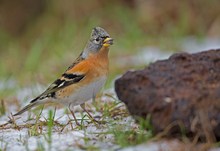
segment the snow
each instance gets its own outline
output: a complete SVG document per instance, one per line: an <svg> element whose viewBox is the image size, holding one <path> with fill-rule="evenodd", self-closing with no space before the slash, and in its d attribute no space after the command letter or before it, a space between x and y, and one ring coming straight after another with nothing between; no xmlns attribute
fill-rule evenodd
<svg viewBox="0 0 220 151"><path fill-rule="evenodd" d="M112 122L110 125L106 124L102 124L90 123L91 120L85 117L86 120L82 121L85 128L80 129L75 123L70 113L68 116L65 112L66 108L60 108L56 110L55 119L58 123L64 126L59 126L58 124L54 124L52 131L52 137L51 145L48 141L48 130L47 126L42 126L42 131L39 135L35 136L30 135L30 128L24 128L18 129L14 128L12 124L9 124L3 127L4 128L0 127L0 144L1 148L12 151L35 150L42 146L46 150L84 150L84 148L91 146L99 148L103 150L109 150L109 148L116 149L120 147L114 143L114 139L112 134L106 134L111 126ZM36 115L32 114L31 119L27 120L30 115L27 111L20 116L15 117L16 124L19 128L27 124L35 124L36 120ZM27 97L27 96L31 98L40 89L44 89L38 85L36 89L34 87L21 89L16 93L18 98L23 99ZM44 109L38 122L46 122L46 119L48 119L48 114L50 110L54 111L54 107L52 106ZM78 105L75 109L75 114L77 119L81 119L85 112L82 116L82 110ZM124 124L128 121L135 124L133 119L129 116L124 118L117 124ZM108 102L112 102L115 100L105 95L102 95L101 100L103 103ZM9 120L7 115L0 117L0 124L4 124ZM101 117L102 113L96 112L92 114L96 117ZM15 113L16 107L10 107L10 112ZM108 95L113 95L113 90L109 90L104 92L110 94ZM69 120L69 116L72 119L71 124L68 124ZM94 107L90 107L92 111L96 111ZM28 103L22 102L22 106ZM91 103L92 101L87 102Z"/></svg>

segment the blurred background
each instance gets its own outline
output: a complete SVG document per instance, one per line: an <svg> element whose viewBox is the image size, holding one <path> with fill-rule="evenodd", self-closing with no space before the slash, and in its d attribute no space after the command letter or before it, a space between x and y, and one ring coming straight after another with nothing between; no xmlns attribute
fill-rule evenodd
<svg viewBox="0 0 220 151"><path fill-rule="evenodd" d="M111 70L109 80L106 87L111 87L114 78L129 69L140 69L148 64L139 64L140 60L134 59L145 47L150 46L155 47L164 51L182 51L181 44L186 38L190 37L202 43L204 39L215 39L219 40L220 32L220 0L186 0L182 1L178 0L168 0L164 1L158 0L113 0L109 1L105 0L41 0L0 0L0 95L0 99L12 93L12 91L21 87L30 86L39 83L46 86L59 76L70 65L83 49L90 35L91 29L96 26L100 26L107 30L115 40L115 42L110 51Z"/></svg>

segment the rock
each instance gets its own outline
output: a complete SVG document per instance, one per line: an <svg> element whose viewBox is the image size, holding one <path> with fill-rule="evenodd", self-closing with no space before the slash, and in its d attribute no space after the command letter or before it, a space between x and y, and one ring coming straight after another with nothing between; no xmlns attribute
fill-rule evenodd
<svg viewBox="0 0 220 151"><path fill-rule="evenodd" d="M150 113L152 125L156 134L164 130L169 128L169 133L166 134L170 136L182 135L181 129L184 128L187 136L193 136L198 135L201 140L211 141L220 140L220 49L217 50L211 50L193 54L183 53L175 54L166 60L161 60L151 64L145 69L137 71L129 71L120 78L115 81L115 90L119 99L125 103L130 113L135 117L141 117L146 118Z"/></svg>

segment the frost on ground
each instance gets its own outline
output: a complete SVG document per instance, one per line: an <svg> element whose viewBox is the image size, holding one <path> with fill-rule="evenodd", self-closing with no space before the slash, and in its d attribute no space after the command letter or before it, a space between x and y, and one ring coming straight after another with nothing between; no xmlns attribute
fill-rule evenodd
<svg viewBox="0 0 220 151"><path fill-rule="evenodd" d="M95 107L91 105L91 100L87 107L91 112L96 120L107 122L106 123L100 124L93 122L82 112L81 108L77 107L75 109L76 116L79 121L82 125L82 127L77 126L71 115L66 113L68 111L64 108L54 109L56 107L48 107L43 110L39 117L40 111L34 113L27 112L18 117L14 117L14 123L5 125L0 128L0 148L12 151L13 150L63 150L72 149L76 150L95 149L109 150L119 149L120 147L115 144L113 136L111 132L114 125L122 125L125 129L131 127L135 127L137 126L132 118L128 114L123 104L115 100L115 97L111 90L111 92L107 92L101 97L96 99L99 99L97 107L100 107L99 111ZM48 124L49 114L48 114L50 110L55 111L54 121L51 134L48 133L49 129ZM7 122L8 118L7 116L2 116L0 119L0 124L3 124ZM23 98L22 93L26 94L27 89L23 89L23 91L21 91L17 94L19 98ZM11 112L15 113L15 111L11 110L17 107L10 107ZM107 116L102 114L109 114Z"/></svg>

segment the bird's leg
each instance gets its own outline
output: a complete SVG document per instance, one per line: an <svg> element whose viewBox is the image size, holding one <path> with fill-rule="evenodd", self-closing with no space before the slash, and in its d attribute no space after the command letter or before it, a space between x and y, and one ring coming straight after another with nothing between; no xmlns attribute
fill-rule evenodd
<svg viewBox="0 0 220 151"><path fill-rule="evenodd" d="M69 104L69 109L75 121L76 125L81 126L81 125L77 120L75 115L73 111L71 109Z"/></svg>
<svg viewBox="0 0 220 151"><path fill-rule="evenodd" d="M87 111L85 107L85 103L81 103L83 104L80 104L81 108L88 114L89 118L90 118L97 123L101 124L100 123L100 122L94 119L91 114Z"/></svg>

